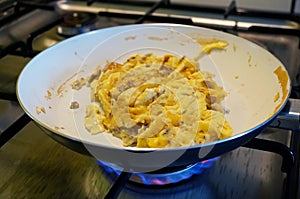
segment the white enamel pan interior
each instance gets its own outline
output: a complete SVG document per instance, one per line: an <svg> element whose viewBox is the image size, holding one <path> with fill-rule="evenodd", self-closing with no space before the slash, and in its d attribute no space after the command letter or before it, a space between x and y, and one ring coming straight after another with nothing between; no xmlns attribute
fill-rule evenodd
<svg viewBox="0 0 300 199"><path fill-rule="evenodd" d="M70 83L81 77L85 77L95 71L96 66L104 66L107 61L124 61L133 53L152 53L160 55L169 53L179 56L195 57L203 47L195 41L200 40L224 40L228 42L228 46L223 50L213 50L208 54L203 54L199 60L201 70L211 72L216 75L215 80L229 93L224 102L224 106L228 112L226 116L234 131L234 135L224 140L206 144L205 146L212 146L221 142L225 143L250 133L254 130L266 124L279 113L287 101L290 90L290 84L287 72L282 63L266 50L244 39L225 33L209 29L191 26L168 24L144 24L142 25L129 25L103 29L80 35L63 41L47 49L32 59L20 74L17 84L17 96L22 107L25 111L37 124L53 134L58 135L69 140L78 141L98 149L112 150L112 157L115 150L122 150L138 152L149 152L155 150L145 148L123 147L120 140L106 133L92 135L84 128L84 118L86 105L90 103L90 89L85 87L77 91L71 89ZM70 103L76 100L79 104L79 109L70 109ZM181 151L181 149L154 149L158 151Z"/></svg>

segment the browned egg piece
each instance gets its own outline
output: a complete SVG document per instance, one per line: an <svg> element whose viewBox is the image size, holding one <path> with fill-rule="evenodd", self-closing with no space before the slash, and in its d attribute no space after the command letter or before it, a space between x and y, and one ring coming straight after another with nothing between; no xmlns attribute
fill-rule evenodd
<svg viewBox="0 0 300 199"><path fill-rule="evenodd" d="M70 109L78 109L79 107L79 103L76 101L72 101L70 105Z"/></svg>

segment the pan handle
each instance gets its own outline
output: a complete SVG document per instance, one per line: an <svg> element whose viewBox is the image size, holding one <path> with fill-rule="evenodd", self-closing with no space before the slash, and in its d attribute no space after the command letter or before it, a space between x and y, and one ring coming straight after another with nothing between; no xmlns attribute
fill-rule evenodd
<svg viewBox="0 0 300 199"><path fill-rule="evenodd" d="M295 131L299 131L300 133L300 99L294 99L290 98L288 101L288 102L284 108L279 114L272 122L269 126L275 128L285 129Z"/></svg>

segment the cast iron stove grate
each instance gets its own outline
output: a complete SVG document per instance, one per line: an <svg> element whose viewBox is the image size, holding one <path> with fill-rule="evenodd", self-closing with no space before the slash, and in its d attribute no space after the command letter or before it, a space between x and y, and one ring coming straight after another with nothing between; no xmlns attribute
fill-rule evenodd
<svg viewBox="0 0 300 199"><path fill-rule="evenodd" d="M173 16L164 16L152 14L159 8L169 9L186 9L204 11L222 14L226 20L230 15L237 16L243 15L246 16L257 16L261 15L266 16L265 13L255 12L248 12L244 10L238 10L235 5L235 0L230 4L227 9L193 7L189 6L174 4L167 0L162 0L152 4L143 2L150 8L145 13L141 14L126 13L108 12L102 11L98 13L99 16L134 19L134 23L143 23L148 21L155 22L167 22L197 25L221 30L233 33L240 31L264 33L271 33L280 32L280 34L285 34L299 37L300 33L298 29L286 29L278 27L274 27L252 26L247 28L241 27L237 23L230 27L219 24L205 24L198 21L194 21L187 17ZM287 172L286 191L286 198L294 198L297 193L298 178L299 174L297 169L299 166L299 156L300 147L298 142L299 138L299 115L291 121L295 123L294 130L291 143L291 148L285 145L277 142L255 138L242 146L244 147L276 153L282 156L282 172ZM44 32L62 23L64 16L59 16L54 20L45 24L38 29L30 33L25 41L20 39L0 49L0 59L8 55L13 55L25 57L35 57L40 52L33 49L33 43L34 39ZM11 13L7 16L2 15L0 19L0 24L6 25L29 12L35 9L47 10L55 12L56 8L52 1L36 1L32 2L26 1L17 1L12 4L7 4L1 12ZM32 120L25 114L0 134L0 148L7 142L26 125ZM132 174L125 172L121 172L117 180L113 185L107 194L105 198L116 198ZM299 17L294 15L293 11L295 6L295 1L292 1L291 10L291 14L268 13L267 17L299 21ZM280 118L271 124L277 128L289 128L289 118ZM17 101L15 94L0 92L0 98L6 100ZM291 98L299 98L299 84L293 87ZM97 1L91 0L87 0L86 4L91 7ZM282 121L287 121L286 125L278 124ZM117 1L108 1L111 3L120 3ZM299 111L299 107L294 108ZM286 114L288 116L288 109ZM135 2L130 2L134 4Z"/></svg>

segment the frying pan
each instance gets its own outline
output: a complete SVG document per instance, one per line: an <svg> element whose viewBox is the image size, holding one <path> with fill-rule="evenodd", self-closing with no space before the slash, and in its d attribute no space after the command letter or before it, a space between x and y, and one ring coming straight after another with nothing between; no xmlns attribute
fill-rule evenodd
<svg viewBox="0 0 300 199"><path fill-rule="evenodd" d="M20 74L17 84L17 94L20 105L39 127L55 140L78 152L90 155L109 164L113 167L132 172L147 172L167 167L178 167L194 163L221 155L243 145L256 136L276 117L285 105L288 99L290 91L290 81L284 65L268 51L247 40L227 33L199 27L174 24L144 24L140 25L127 25L103 29L79 35L63 41L40 53L30 61ZM124 147L119 139L108 133L102 133L92 136L84 127L85 106L91 103L90 94L90 88L84 87L78 90L71 89L70 84L77 79L84 78L93 73L98 66L103 67L107 61L116 61L121 62L134 53L146 54L153 53L158 55L171 54L178 56L197 57L202 71L207 71L215 75L215 80L228 94L223 103L226 113L226 117L234 131L232 136L225 139L198 145L183 147L158 149L148 148ZM203 52L204 46L198 41L210 41L219 40L225 41L229 44L223 49L213 49L209 52ZM79 108L70 110L70 104L75 101L79 104Z"/></svg>

